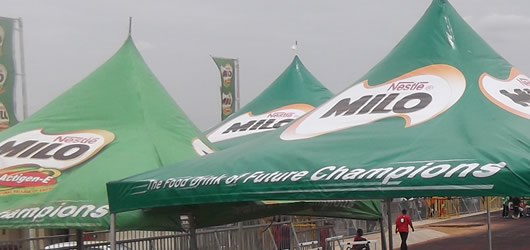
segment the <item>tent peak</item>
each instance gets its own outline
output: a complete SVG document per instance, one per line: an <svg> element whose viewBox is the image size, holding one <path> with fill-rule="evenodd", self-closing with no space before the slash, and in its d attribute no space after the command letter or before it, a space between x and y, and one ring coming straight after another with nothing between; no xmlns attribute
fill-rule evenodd
<svg viewBox="0 0 530 250"><path fill-rule="evenodd" d="M431 5L435 4L442 5L446 4L450 4L448 0L432 0L432 1Z"/></svg>
<svg viewBox="0 0 530 250"><path fill-rule="evenodd" d="M450 0L432 0L431 7L435 6L435 5L440 7L444 9L445 9L446 6L449 6L450 8L454 8L449 1Z"/></svg>
<svg viewBox="0 0 530 250"><path fill-rule="evenodd" d="M297 71L303 70L308 71L305 67L305 66L302 62L300 58L299 58L297 54L293 59L292 66L294 66Z"/></svg>
<svg viewBox="0 0 530 250"><path fill-rule="evenodd" d="M301 60L298 55L294 55L296 56L294 57L292 63L295 64L302 64Z"/></svg>

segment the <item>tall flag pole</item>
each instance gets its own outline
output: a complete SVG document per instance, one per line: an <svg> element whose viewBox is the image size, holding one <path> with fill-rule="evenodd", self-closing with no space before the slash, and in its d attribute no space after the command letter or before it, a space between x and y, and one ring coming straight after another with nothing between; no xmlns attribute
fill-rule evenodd
<svg viewBox="0 0 530 250"><path fill-rule="evenodd" d="M19 56L20 60L19 63L19 67L17 67L18 71L17 75L20 76L20 85L22 97L22 119L25 120L28 116L27 90L26 77L25 64L24 43L23 30L23 26L22 17L17 19L12 19L16 21L17 25L15 29L18 33L19 51ZM34 238L38 236L37 229L28 229L28 234L30 238ZM18 106L15 101L13 104L13 114L19 109L15 108ZM13 96L15 96L15 91L13 91ZM15 62L15 57L13 57L13 61ZM14 49L11 51L15 51Z"/></svg>
<svg viewBox="0 0 530 250"><path fill-rule="evenodd" d="M22 45L24 44L23 37L23 27L22 18L17 18L19 36L20 56L20 69L21 83L21 87L23 106L23 119L26 119L28 116L27 92L26 78L25 65L24 46Z"/></svg>
<svg viewBox="0 0 530 250"><path fill-rule="evenodd" d="M4 130L14 125L18 122L16 118L14 104L14 96L16 74L15 69L15 52L13 44L14 39L15 23L16 19L0 17L0 131Z"/></svg>
<svg viewBox="0 0 530 250"><path fill-rule="evenodd" d="M215 57L212 56L212 58L216 64L219 70L221 78L221 84L220 88L221 94L221 119L223 120L239 109L239 66L238 59L231 58L227 58Z"/></svg>
<svg viewBox="0 0 530 250"><path fill-rule="evenodd" d="M236 93L235 104L235 108L234 112L237 112L240 108L240 85L239 64L239 60L236 58L234 62L235 66L235 75L236 77L235 82L235 86L234 86Z"/></svg>

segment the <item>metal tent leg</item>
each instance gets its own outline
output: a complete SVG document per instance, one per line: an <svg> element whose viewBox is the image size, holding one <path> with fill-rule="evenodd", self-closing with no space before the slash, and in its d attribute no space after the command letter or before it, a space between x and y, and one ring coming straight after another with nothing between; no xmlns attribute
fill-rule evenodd
<svg viewBox="0 0 530 250"><path fill-rule="evenodd" d="M378 220L380 225L381 237L382 250L387 250L386 239L385 235L385 231L384 227L383 218L382 218Z"/></svg>
<svg viewBox="0 0 530 250"><path fill-rule="evenodd" d="M243 243L243 233L242 224L243 224L242 222L238 222L238 248L236 249L243 250L244 250Z"/></svg>
<svg viewBox="0 0 530 250"><path fill-rule="evenodd" d="M83 250L84 243L83 240L83 230L79 229L76 229L76 248L79 250Z"/></svg>
<svg viewBox="0 0 530 250"><path fill-rule="evenodd" d="M111 213L110 216L110 233L109 238L111 250L116 250L116 215L115 213Z"/></svg>
<svg viewBox="0 0 530 250"><path fill-rule="evenodd" d="M489 202L490 204L490 197L488 196L487 195L486 200L487 215L488 227L488 238L489 250L492 250L492 243L491 226L490 207Z"/></svg>
<svg viewBox="0 0 530 250"><path fill-rule="evenodd" d="M190 250L198 250L196 232L196 223L195 218L193 214L190 214L188 217L189 224L190 226L189 230L190 232Z"/></svg>
<svg viewBox="0 0 530 250"><path fill-rule="evenodd" d="M391 202L392 198L387 198L386 201L387 207L387 223L388 227L389 249L393 249L393 240L392 223L391 206Z"/></svg>

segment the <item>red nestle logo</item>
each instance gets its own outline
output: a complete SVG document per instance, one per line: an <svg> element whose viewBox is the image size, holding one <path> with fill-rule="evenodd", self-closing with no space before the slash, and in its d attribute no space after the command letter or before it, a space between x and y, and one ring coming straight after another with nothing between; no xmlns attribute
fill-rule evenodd
<svg viewBox="0 0 530 250"><path fill-rule="evenodd" d="M387 90L388 91L392 90L393 91L405 91L414 90L418 91L423 89L427 86L424 86L429 83L427 82L422 82L406 81L402 81L400 82L395 82L391 84Z"/></svg>
<svg viewBox="0 0 530 250"><path fill-rule="evenodd" d="M525 78L517 78L518 81L522 84L528 86L530 86L530 80Z"/></svg>
<svg viewBox="0 0 530 250"><path fill-rule="evenodd" d="M267 118L290 118L294 116L296 114L293 112L276 112L268 114Z"/></svg>
<svg viewBox="0 0 530 250"><path fill-rule="evenodd" d="M100 138L89 137L71 136L57 136L54 140L54 142L74 143L91 144L96 143L99 139Z"/></svg>

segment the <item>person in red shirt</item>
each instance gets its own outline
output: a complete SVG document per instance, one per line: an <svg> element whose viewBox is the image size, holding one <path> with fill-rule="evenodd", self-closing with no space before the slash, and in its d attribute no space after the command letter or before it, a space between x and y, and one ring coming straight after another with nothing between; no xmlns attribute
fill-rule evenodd
<svg viewBox="0 0 530 250"><path fill-rule="evenodd" d="M367 241L367 239L363 237L363 230L361 229L357 229L357 233L354 238L354 242L357 241ZM356 245L355 250L370 250L370 248L368 244L365 244L361 245Z"/></svg>
<svg viewBox="0 0 530 250"><path fill-rule="evenodd" d="M407 210L403 208L402 213L402 214L398 216L395 223L396 225L396 234L399 232L402 241L400 250L407 250L408 248L406 243L408 236L409 231L408 226L409 228L409 225L414 233L414 228L411 219L407 214Z"/></svg>

